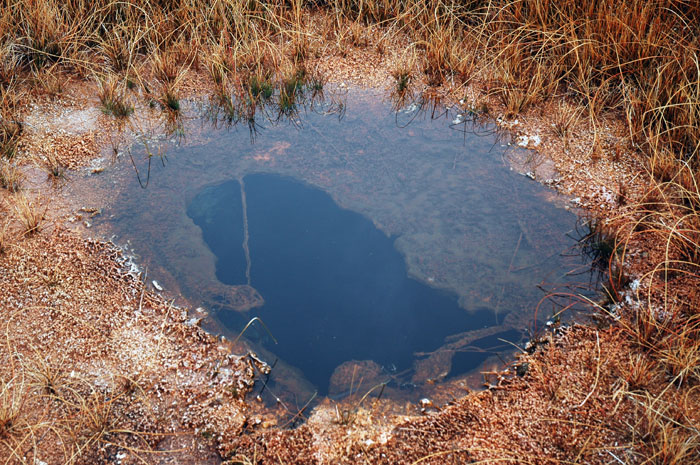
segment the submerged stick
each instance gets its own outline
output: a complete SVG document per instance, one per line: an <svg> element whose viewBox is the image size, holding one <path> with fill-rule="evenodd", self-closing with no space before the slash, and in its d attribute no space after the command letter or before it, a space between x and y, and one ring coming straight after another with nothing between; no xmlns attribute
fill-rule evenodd
<svg viewBox="0 0 700 465"><path fill-rule="evenodd" d="M251 260L249 246L248 244L249 240L249 233L247 213L247 202L245 189L245 185L242 177L239 178L239 182L241 190L241 196L243 220L244 234L243 244L242 244L246 261L246 272L245 272L247 283L250 287L251 283Z"/></svg>
<svg viewBox="0 0 700 465"><path fill-rule="evenodd" d="M380 399L388 382L383 382L374 386L368 391L367 391L357 404L357 408L359 408L365 399L374 391L378 388L382 388L381 389L377 399L378 400Z"/></svg>
<svg viewBox="0 0 700 465"><path fill-rule="evenodd" d="M276 339L262 320L258 317L253 317L245 326L238 336L234 339L233 344L236 344L249 327L251 326L253 322L258 321L264 328L270 336L276 345L278 343Z"/></svg>
<svg viewBox="0 0 700 465"><path fill-rule="evenodd" d="M301 417L303 413L317 396L318 392L316 391L310 398L306 403L296 414L292 419L283 426L283 428L291 424L293 425L296 424L297 419Z"/></svg>

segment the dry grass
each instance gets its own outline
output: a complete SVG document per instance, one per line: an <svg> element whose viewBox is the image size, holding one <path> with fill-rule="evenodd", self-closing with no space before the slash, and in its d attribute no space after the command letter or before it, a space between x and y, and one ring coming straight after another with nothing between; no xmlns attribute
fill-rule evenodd
<svg viewBox="0 0 700 465"><path fill-rule="evenodd" d="M7 453L4 463L24 463L23 453L35 432L37 428L33 425L28 416L26 405L32 397L22 376L17 375L9 379L0 379L0 449Z"/></svg>
<svg viewBox="0 0 700 465"><path fill-rule="evenodd" d="M389 3L380 1L362 2L335 0L334 11L369 22L378 22L407 32L419 46L425 58L423 69L429 84L439 84L445 79L466 81L477 67L491 74L493 92L500 96L509 114L514 115L551 96L567 96L586 106L592 119L605 112L620 112L627 121L630 134L648 157L653 158L658 148L666 147L675 159L688 161L697 169L699 129L700 64L697 23L700 18L700 8L692 3L669 0L649 2L626 0L623 5L612 1L601 2L564 0L553 2L526 0L507 2L471 1L459 5L442 1ZM468 37L469 47L462 46L463 37Z"/></svg>
<svg viewBox="0 0 700 465"><path fill-rule="evenodd" d="M415 76L418 68L418 57L415 49L409 48L400 56L396 58L392 65L391 74L395 81L395 92L397 97L401 98L409 92L411 83L415 80Z"/></svg>
<svg viewBox="0 0 700 465"><path fill-rule="evenodd" d="M143 459L151 452L152 433L146 437L140 432L130 429L134 422L124 415L128 412L138 412L143 401L134 389L125 389L116 383L111 383L106 387L96 388L95 380L77 378L74 371L69 375L68 365L50 365L39 352L29 363L15 364L17 375L9 380L0 380L0 450L5 454L3 463L39 463L39 456L50 455L59 460L55 463L79 463L109 454L109 450L127 450L143 463L149 463ZM53 441L57 449L49 451L42 441Z"/></svg>
<svg viewBox="0 0 700 465"><path fill-rule="evenodd" d="M6 380L0 380L0 440L4 441L8 441L19 433L21 429L21 418L23 406L27 397L27 392L24 380L16 378Z"/></svg>
<svg viewBox="0 0 700 465"><path fill-rule="evenodd" d="M581 110L577 107L569 105L563 102L560 102L557 107L557 111L553 115L554 122L553 123L553 130L556 136L562 139L567 147L572 134L572 129L578 125L581 117Z"/></svg>
<svg viewBox="0 0 700 465"><path fill-rule="evenodd" d="M681 183L667 181L655 183L640 204L629 206L628 213L621 218L618 235L614 247L616 257L611 257L610 262L627 263L626 253L631 244L643 244L650 261L641 268L643 272L631 287L629 281L610 280L609 288L618 302L637 302L627 306L610 305L618 313L613 316L628 339L642 351L633 355L621 370L623 382L617 397L631 400L636 406L635 418L629 425L635 452L633 463L694 463L699 460L700 431L697 413L687 400L695 395L700 378L700 308L697 290L700 286L700 263L698 249L700 236L697 187L692 190L685 189ZM615 274L611 265L609 275Z"/></svg>
<svg viewBox="0 0 700 465"><path fill-rule="evenodd" d="M677 404L668 402L660 396L654 397L647 392L643 393L636 393L620 390L615 395L627 397L637 407L635 416L630 425L631 441L640 445L635 454L628 455L629 462L647 464L677 464L696 463L700 457L700 430L691 418L685 417ZM690 399L686 398L681 401L686 402Z"/></svg>
<svg viewBox="0 0 700 465"><path fill-rule="evenodd" d="M186 325L187 317L163 300L148 293L140 280L125 270L118 258L119 250L100 242L84 240L65 230L54 229L50 233L43 230L29 238L14 234L11 245L0 257L0 275L3 279L0 303L4 320L0 336L0 465L29 464L160 463L165 459L183 463L180 451L171 451L169 445L156 446L169 435L166 431L187 431L219 421L234 425L242 405L229 394L235 386L243 396L253 383L246 361L226 356L230 353L217 339L198 328ZM191 358L203 361L204 366L191 366L184 378L182 369L171 369L182 360L183 351L191 351ZM189 412L191 396L203 400ZM222 373L214 379L211 370L221 368ZM187 379L189 387L182 391L181 379ZM250 377L241 379L234 371ZM59 272L45 280L57 268Z"/></svg>
<svg viewBox="0 0 700 465"><path fill-rule="evenodd" d="M56 154L56 150L54 148L50 148L43 156L37 157L37 163L47 174L50 179L55 182L65 178L66 168L59 160Z"/></svg>
<svg viewBox="0 0 700 465"><path fill-rule="evenodd" d="M19 168L15 164L8 160L0 159L0 186L12 193L18 192L21 188L22 180L23 176Z"/></svg>
<svg viewBox="0 0 700 465"><path fill-rule="evenodd" d="M491 77L491 92L501 98L509 117L554 96L565 96L589 109L587 116L595 122L601 112L618 112L626 119L630 135L657 168L662 156L697 167L700 118L700 66L697 28L692 27L700 18L700 7L674 0L612 2L523 0L511 2L472 1L457 3L438 0L405 2L334 0L322 3L328 13L321 31L322 39L336 43L337 50L368 47L371 39L382 45L385 37L403 33L411 38L420 57L419 67L428 85L439 85L446 81L460 86L480 72ZM55 89L47 77L68 73L96 79L101 85L100 97L106 111L120 117L128 116L134 107L124 99L126 86L153 96L167 112L179 109L179 86L187 70L206 68L218 86L244 84L251 75L267 76L284 73L285 61L298 67L316 53L317 45L307 15L319 2L271 0L267 1L161 4L139 0L117 5L108 1L63 3L46 0L35 6L24 1L4 1L0 25L0 87L5 91L28 77ZM11 153L18 128L3 117L0 138L5 152ZM414 69L411 63L394 71L398 88L406 88ZM555 131L565 134L569 125L565 115ZM662 169L662 176L674 170Z"/></svg>
<svg viewBox="0 0 700 465"><path fill-rule="evenodd" d="M4 222L0 227L0 256L5 253L9 245L9 236L8 232L10 223L8 222Z"/></svg>
<svg viewBox="0 0 700 465"><path fill-rule="evenodd" d="M22 230L24 235L31 235L38 232L46 216L46 208L42 210L35 200L31 200L25 194L21 194L15 198L15 210L22 224L23 229Z"/></svg>
<svg viewBox="0 0 700 465"><path fill-rule="evenodd" d="M134 108L127 100L125 87L123 83L119 81L113 76L109 76L99 83L99 98L104 112L119 118L123 118L128 117L133 112Z"/></svg>
<svg viewBox="0 0 700 465"><path fill-rule="evenodd" d="M23 127L20 121L20 116L17 109L21 98L20 93L16 90L13 77L4 84L0 84L0 158L12 159L16 153L18 143L23 131ZM8 70L7 73L14 73L14 70ZM2 57L0 57L0 64L2 61Z"/></svg>

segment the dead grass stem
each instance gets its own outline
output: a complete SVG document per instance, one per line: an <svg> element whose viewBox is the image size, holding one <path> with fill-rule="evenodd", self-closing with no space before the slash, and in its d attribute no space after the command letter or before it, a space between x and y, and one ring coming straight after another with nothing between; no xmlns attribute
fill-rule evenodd
<svg viewBox="0 0 700 465"><path fill-rule="evenodd" d="M15 198L15 209L23 226L23 235L31 235L38 232L45 218L45 208L43 211L35 201L31 200L24 194L22 193Z"/></svg>

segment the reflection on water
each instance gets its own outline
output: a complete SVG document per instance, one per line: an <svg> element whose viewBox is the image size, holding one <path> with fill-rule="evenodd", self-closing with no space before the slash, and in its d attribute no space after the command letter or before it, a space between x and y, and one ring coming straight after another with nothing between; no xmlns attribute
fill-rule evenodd
<svg viewBox="0 0 700 465"><path fill-rule="evenodd" d="M255 139L244 126L212 130L196 118L183 123L188 143L167 147L167 163L153 163L145 156L133 157L142 178L151 165L148 187L142 190L129 162L114 167L104 176L86 182L103 184L104 190L119 187L100 227L130 245L171 292L180 292L194 305L209 308L222 326L212 328L236 336L251 316L260 315L280 343L272 345L263 331L246 333L249 343L267 359L281 358L273 373L280 389L298 392L325 391L340 392L362 370L400 391L459 374L477 366L486 356L510 347L501 340L518 342L543 294L541 285L589 283L589 276L569 273L584 268L581 256L570 251L577 241L566 234L576 226L576 216L549 201L554 195L540 185L510 170L503 156L509 148L501 144L492 128L477 125L446 110L438 119L414 107L395 112L371 93L349 94L342 118L320 105L305 114L294 115L291 123L269 121L255 125ZM250 284L262 297L248 313L235 312L238 286ZM352 358L364 362L347 365Z"/></svg>
<svg viewBox="0 0 700 465"><path fill-rule="evenodd" d="M269 175L249 175L244 178L251 257L251 284L264 296L265 305L244 316L236 312L222 312L218 318L229 327L241 327L249 317L260 316L280 344L273 348L268 333L261 332L259 337L288 362L302 370L311 382L324 392L336 367L349 360L373 360L383 366L404 371L412 367L414 351L428 351L438 349L448 335L493 324L494 318L489 308L470 314L459 307L456 295L438 291L407 277L405 263L390 239L363 216L351 211L340 209L326 193L290 179ZM217 278L224 283L234 285L247 283L245 258L241 252L244 226L240 185L238 181L230 181L206 189L189 204L188 213L203 232L205 241L217 257Z"/></svg>

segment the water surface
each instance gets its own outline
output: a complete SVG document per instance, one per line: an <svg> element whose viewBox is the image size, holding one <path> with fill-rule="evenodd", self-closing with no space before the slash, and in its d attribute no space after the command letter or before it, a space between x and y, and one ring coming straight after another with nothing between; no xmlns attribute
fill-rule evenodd
<svg viewBox="0 0 700 465"><path fill-rule="evenodd" d="M266 322L279 345L272 345L267 332L257 332L258 337L286 360L300 368L311 382L324 392L335 368L349 360L372 360L393 370L411 369L414 351L430 351L440 347L446 335L494 324L494 316L487 308L469 314L460 307L456 294L437 290L408 277L403 257L393 246L393 241L360 214L339 208L328 194L289 178L266 174L253 174L242 179L246 194L251 264L251 283L265 298L264 306L243 316L233 312L221 313L219 317L227 326L238 327L252 316L258 316ZM240 181L229 181L206 189L189 204L188 213L203 232L205 241L217 257L216 277L222 282L233 285L246 283L246 260L242 250L244 224Z"/></svg>
<svg viewBox="0 0 700 465"><path fill-rule="evenodd" d="M326 393L350 360L361 361L397 390L418 389L425 382L462 375L506 347L501 338L519 342L546 287L589 283L590 275L570 272L585 269L585 260L575 251L576 238L571 236L578 218L553 201L554 193L511 169L505 157L512 149L502 142L493 127L468 120L456 124L454 111L445 110L439 118L417 106L396 112L374 94L350 93L341 115L320 104L287 120L262 120L253 138L245 126L214 129L198 117L185 122L185 143L161 142L168 156L161 159L134 151L134 166L140 171L138 180L129 161L119 164L96 181L109 190L121 185L100 226L128 244L169 292L180 293L193 305L208 308L219 325L212 328L235 337L251 317L258 316L266 323L279 345L256 323L246 335L248 343L272 363L278 357L278 389ZM233 311L225 304L233 286L248 284L260 292L265 304L246 313Z"/></svg>

